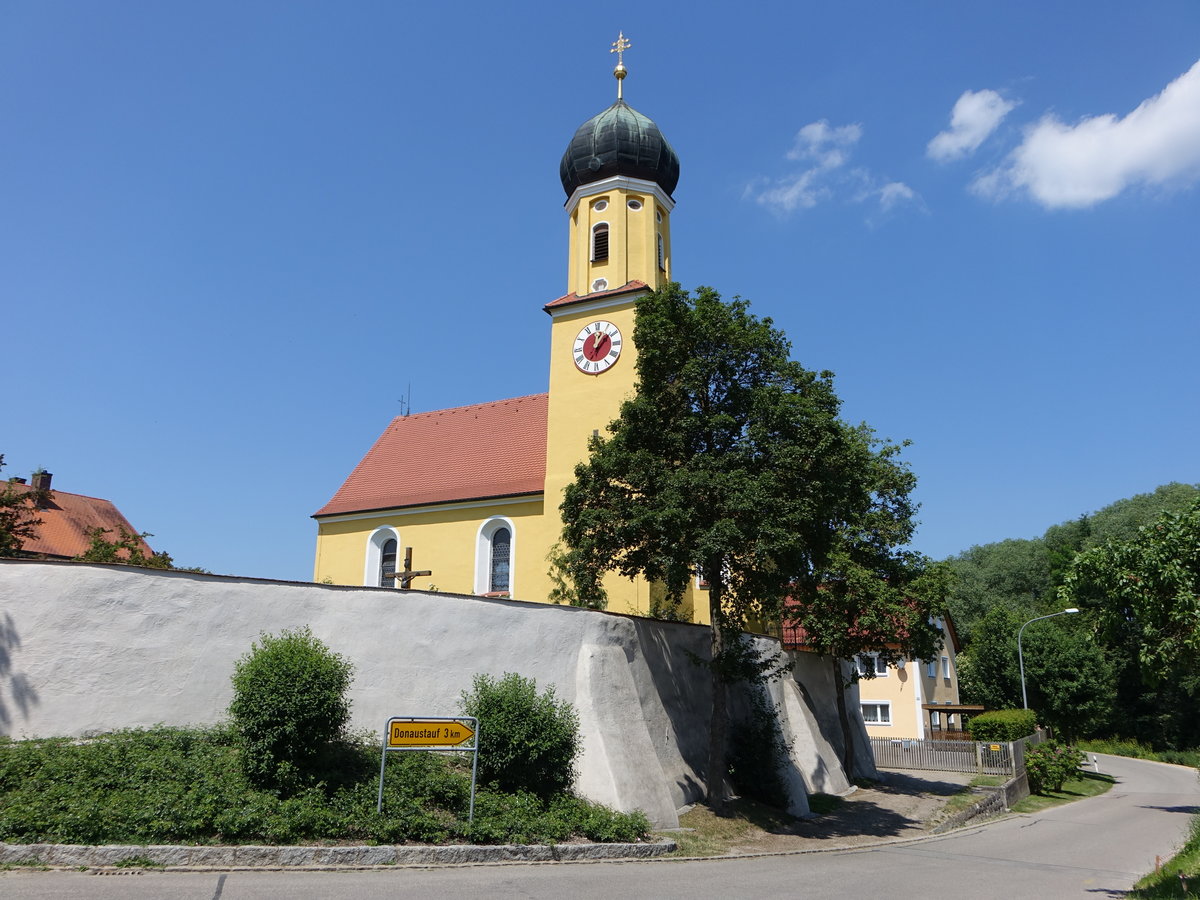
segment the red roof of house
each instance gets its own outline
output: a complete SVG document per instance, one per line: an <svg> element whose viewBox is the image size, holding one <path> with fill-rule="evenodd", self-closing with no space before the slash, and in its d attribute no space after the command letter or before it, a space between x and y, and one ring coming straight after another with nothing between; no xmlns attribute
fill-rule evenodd
<svg viewBox="0 0 1200 900"><path fill-rule="evenodd" d="M34 537L24 542L21 553L48 557L70 559L83 553L91 544L86 532L97 527L109 530L109 540L119 539L121 528L132 535L138 533L111 501L52 489L47 506L35 511L35 517L41 520ZM10 482L7 486L11 486L19 492L30 492L31 486ZM147 555L154 553L149 546L142 540L142 551Z"/></svg>
<svg viewBox="0 0 1200 900"><path fill-rule="evenodd" d="M580 302L590 301L606 297L641 291L649 290L649 285L639 280L632 280L618 288L586 294L581 296L573 292L558 298L546 304L543 308L549 313L553 309Z"/></svg>
<svg viewBox="0 0 1200 900"><path fill-rule="evenodd" d="M548 394L539 394L488 403L397 417L358 464L330 501L315 513L314 517L459 501L539 493L544 491Z"/></svg>

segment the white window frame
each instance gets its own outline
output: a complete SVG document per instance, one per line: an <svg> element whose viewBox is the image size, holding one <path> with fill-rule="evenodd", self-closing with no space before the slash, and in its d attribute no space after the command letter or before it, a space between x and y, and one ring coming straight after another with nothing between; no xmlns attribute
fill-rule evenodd
<svg viewBox="0 0 1200 900"><path fill-rule="evenodd" d="M875 673L875 677L887 677L889 673L887 664L881 660L878 653L869 653L867 654L861 654L855 658L855 662L858 674L861 676L866 676L868 667L864 664L866 660L872 660L871 667Z"/></svg>
<svg viewBox="0 0 1200 900"><path fill-rule="evenodd" d="M474 594L485 595L491 593L490 586L491 552L492 538L500 528L508 528L510 535L510 570L509 587L506 593L510 596L515 596L517 545L517 529L512 520L505 516L493 516L482 522L477 532L475 562Z"/></svg>
<svg viewBox="0 0 1200 900"><path fill-rule="evenodd" d="M393 539L397 541L397 572L401 567L401 553L402 547L399 531L391 525L385 525L375 529L368 537L365 554L363 581L363 586L381 587L397 587L400 579L393 579L393 585L380 585L380 570L383 548L387 541Z"/></svg>
<svg viewBox="0 0 1200 900"><path fill-rule="evenodd" d="M892 725L891 706L891 701L869 700L871 701L860 701L860 710L865 724L869 726L885 726L889 727ZM868 718L866 711L867 707L876 707L878 710L879 718L874 721Z"/></svg>
<svg viewBox="0 0 1200 900"><path fill-rule="evenodd" d="M937 678L937 659L927 661L927 677L932 678Z"/></svg>
<svg viewBox="0 0 1200 900"><path fill-rule="evenodd" d="M941 670L943 679L948 679L951 677L950 672L949 656L941 656Z"/></svg>

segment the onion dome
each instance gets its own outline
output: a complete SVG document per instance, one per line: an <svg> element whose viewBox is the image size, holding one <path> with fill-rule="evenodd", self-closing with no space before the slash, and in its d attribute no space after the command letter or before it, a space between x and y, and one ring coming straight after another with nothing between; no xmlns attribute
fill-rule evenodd
<svg viewBox="0 0 1200 900"><path fill-rule="evenodd" d="M613 105L584 123L577 130L560 162L560 176L565 193L570 197L578 187L615 176L625 176L655 182L670 196L679 180L679 160L674 150L653 121L618 99Z"/></svg>

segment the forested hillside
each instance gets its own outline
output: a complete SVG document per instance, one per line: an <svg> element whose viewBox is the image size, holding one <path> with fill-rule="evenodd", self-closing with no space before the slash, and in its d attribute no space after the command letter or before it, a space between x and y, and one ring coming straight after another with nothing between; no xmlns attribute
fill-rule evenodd
<svg viewBox="0 0 1200 900"><path fill-rule="evenodd" d="M1200 635L1195 609L1200 582L1200 485L1171 483L1051 527L1039 538L1009 540L973 547L947 561L957 576L949 606L966 647L959 665L963 702L983 703L991 708L1020 707L1021 693L1017 656L1017 633L1023 622L1073 606L1083 610L1079 615L1064 615L1028 626L1022 642L1029 704L1046 722L1070 737L1118 735L1173 749L1200 746L1200 674L1195 644Z"/></svg>

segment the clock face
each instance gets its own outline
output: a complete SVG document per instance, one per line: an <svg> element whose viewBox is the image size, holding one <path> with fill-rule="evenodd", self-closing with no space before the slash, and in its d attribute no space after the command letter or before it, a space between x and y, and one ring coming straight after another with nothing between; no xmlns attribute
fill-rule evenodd
<svg viewBox="0 0 1200 900"><path fill-rule="evenodd" d="M619 329L611 322L600 320L584 326L577 336L573 345L572 354L575 364L580 371L589 374L598 374L607 370L618 361L622 348L622 338Z"/></svg>

